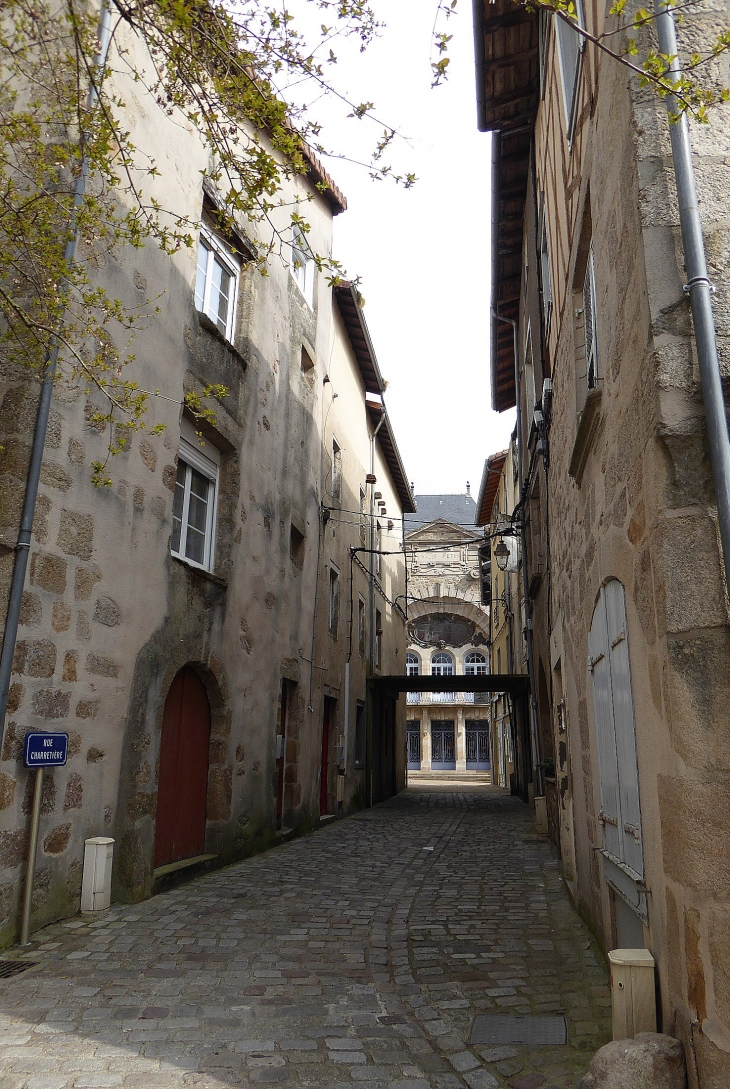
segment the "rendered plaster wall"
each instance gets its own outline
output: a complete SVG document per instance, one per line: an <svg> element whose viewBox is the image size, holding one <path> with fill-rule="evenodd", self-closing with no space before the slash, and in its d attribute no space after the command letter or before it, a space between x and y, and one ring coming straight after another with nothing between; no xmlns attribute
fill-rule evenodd
<svg viewBox="0 0 730 1089"><path fill-rule="evenodd" d="M663 1029L679 1035L687 1045L691 1086L725 1086L730 1065L730 1003L728 996L730 874L725 863L730 827L730 755L726 741L730 645L696 361L693 352L665 117L648 93L627 89L628 75L608 59L585 61L577 135L571 151L566 142L555 55L551 50L545 103L537 117L537 187L547 195L555 305L547 349L554 380L550 475L550 509L553 579L553 664L565 695L572 765L577 897L610 948L617 942L614 913L600 863L599 788L587 639L600 586L617 577L625 587L650 925L643 937L657 959ZM709 129L693 133L699 192L712 275L718 282L715 311L725 375L728 328L727 288L722 275L728 261L726 127L722 112ZM589 412L579 419L581 331L572 290L590 232L594 240L601 387ZM726 8L709 4L688 23L694 38L727 21Z"/></svg>
<svg viewBox="0 0 730 1089"><path fill-rule="evenodd" d="M90 418L102 397L60 380L55 393L33 538L0 775L0 940L11 941L16 929L27 840L31 786L21 759L22 738L27 729L66 729L70 735L69 765L45 775L33 926L77 910L84 838L105 833L115 837L114 896L131 899L149 894L152 884L157 772L162 714L167 691L178 668L191 663L207 687L212 716L205 849L225 862L274 840L276 711L283 677L295 683L289 723L300 732L304 776L291 820L305 826L317 808L307 753L319 744L307 717L302 655L311 644L317 553L321 448L321 384L308 382L300 364L303 342L317 361L330 347L331 293L319 276L314 308L310 310L282 261L271 259L268 278L243 268L233 351L197 315L193 305L196 247L167 257L152 244L114 259L95 258L100 282L126 304L161 308L138 334L128 376L163 395L150 401L148 423L167 427L161 436L137 434L108 467L114 486L95 490L91 483L91 461L104 459L109 435ZM218 419L205 438L221 451L216 558L212 576L170 556L171 514L183 392L209 382L224 383L230 392L214 406ZM199 219L205 153L190 126L174 125L131 86L122 89L139 130L131 135L140 147L154 146L161 178L155 183L162 204ZM20 374L4 375L0 406L3 449L0 526L5 601L35 415L37 387ZM329 252L332 213L307 181L293 179L289 195L315 199L307 207L313 249ZM290 521L295 520L307 538L302 567L290 559Z"/></svg>
<svg viewBox="0 0 730 1089"><path fill-rule="evenodd" d="M342 319L335 305L332 326L322 410L323 414L322 503L330 509L329 519L322 529L320 586L318 600L315 672L320 672L324 693L337 701L336 742L346 748L340 765L347 770L339 787L338 800L344 810L364 805L369 797L366 763L356 764L356 725L358 704L366 704L371 625L369 587L370 553L361 551L351 560L351 548L370 548L370 488L365 479L370 472L372 424L365 407L365 386ZM373 672L393 676L405 672L406 623L394 603L404 606L405 568L401 542L402 504L376 437L373 491L381 494L386 513L377 519L381 526L380 574L375 574L374 608L382 617L381 665ZM405 787L405 697L398 701L395 725L396 791ZM330 627L328 578L331 565L339 574L339 618L334 630ZM337 443L341 457L341 477L339 491L333 480L333 442ZM346 717L345 665L350 658L349 712ZM359 638L359 602L365 609L364 645ZM366 516L361 518L361 489L365 496Z"/></svg>

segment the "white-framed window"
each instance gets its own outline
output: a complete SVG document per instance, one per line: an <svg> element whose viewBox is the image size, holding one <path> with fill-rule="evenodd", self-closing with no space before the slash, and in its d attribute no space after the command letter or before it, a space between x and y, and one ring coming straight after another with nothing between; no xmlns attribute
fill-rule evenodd
<svg viewBox="0 0 730 1089"><path fill-rule="evenodd" d="M302 226L295 224L292 229L291 260L290 268L292 276L309 306L313 307L315 277L316 269L311 249Z"/></svg>
<svg viewBox="0 0 730 1089"><path fill-rule="evenodd" d="M449 676L454 675L454 662L453 658L450 654L443 652L437 652L432 655L431 662L431 675L436 676Z"/></svg>
<svg viewBox="0 0 730 1089"><path fill-rule="evenodd" d="M226 252L222 243L207 229L202 228L199 238L195 296L196 308L214 322L220 332L227 340L232 341L233 337L235 313L240 265L230 252Z"/></svg>
<svg viewBox="0 0 730 1089"><path fill-rule="evenodd" d="M599 376L598 371L597 333L596 326L596 291L594 253L592 241L588 255L582 290L583 298L583 309L585 340L586 381L588 390L596 388Z"/></svg>
<svg viewBox="0 0 730 1089"><path fill-rule="evenodd" d="M171 546L172 554L192 565L210 571L213 567L214 557L217 496L220 461L220 453L208 443L201 446L191 425L184 419L182 424L172 511L173 523Z"/></svg>
<svg viewBox="0 0 730 1089"><path fill-rule="evenodd" d="M486 656L480 652L471 652L466 655L464 660L465 664L464 675L486 675L488 672L488 665Z"/></svg>
<svg viewBox="0 0 730 1089"><path fill-rule="evenodd" d="M340 599L340 581L339 572L335 566L331 564L329 570L329 595L328 599L329 607L328 621L330 634L336 638L338 630Z"/></svg>
<svg viewBox="0 0 730 1089"><path fill-rule="evenodd" d="M570 22L556 14L554 17L558 47L564 106L566 119L566 130L568 139L572 140L577 109L578 91L585 39ZM585 26L582 0L575 0L576 21L581 28Z"/></svg>
<svg viewBox="0 0 730 1089"><path fill-rule="evenodd" d="M418 656L412 652L406 654L406 676L418 676L420 673L420 662Z"/></svg>

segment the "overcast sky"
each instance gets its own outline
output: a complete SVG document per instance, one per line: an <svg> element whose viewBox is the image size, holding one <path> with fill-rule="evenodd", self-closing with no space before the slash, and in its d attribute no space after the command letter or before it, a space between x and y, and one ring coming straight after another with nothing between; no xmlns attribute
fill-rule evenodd
<svg viewBox="0 0 730 1089"><path fill-rule="evenodd" d="M366 316L381 370L388 383L386 400L406 469L418 493L463 493L468 479L476 496L486 455L506 446L514 423L513 412L497 415L490 408L489 371L489 135L477 132L471 3L459 0L458 13L442 28L453 34L449 82L431 90L430 47L436 0L373 0L373 6L387 27L364 54L335 48L340 60L337 83L357 101L374 101L377 115L409 138L392 149L397 168L415 172L420 181L410 190L369 179L366 171L340 160L327 159L326 166L348 199L348 211L335 219L335 253L351 275L360 275ZM327 140L356 154L373 145L379 131L354 120L341 120L333 107L321 102L314 109L328 119Z"/></svg>

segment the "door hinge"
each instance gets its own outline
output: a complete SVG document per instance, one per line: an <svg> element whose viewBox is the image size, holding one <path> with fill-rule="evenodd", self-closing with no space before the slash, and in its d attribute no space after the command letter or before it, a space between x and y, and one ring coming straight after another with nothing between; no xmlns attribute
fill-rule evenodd
<svg viewBox="0 0 730 1089"><path fill-rule="evenodd" d="M615 648L618 644L626 638L626 634L624 629L622 629L611 642L611 649Z"/></svg>
<svg viewBox="0 0 730 1089"><path fill-rule="evenodd" d="M626 823L624 826L624 831L632 835L637 842L640 842L640 831L638 827L631 824Z"/></svg>
<svg viewBox="0 0 730 1089"><path fill-rule="evenodd" d="M618 819L607 815L604 812L602 808L599 812L598 819L600 823L604 824L608 824L618 828Z"/></svg>

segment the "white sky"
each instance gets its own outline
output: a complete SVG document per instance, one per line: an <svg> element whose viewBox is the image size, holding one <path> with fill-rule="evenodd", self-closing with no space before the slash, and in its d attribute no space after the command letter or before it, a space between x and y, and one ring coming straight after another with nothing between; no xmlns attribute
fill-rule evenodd
<svg viewBox="0 0 730 1089"><path fill-rule="evenodd" d="M367 321L383 376L388 382L386 401L406 469L417 493L463 493L467 479L476 497L486 455L505 447L514 424L514 412L498 415L491 411L489 377L489 176L490 136L477 132L471 3L459 0L458 13L440 28L451 34L449 80L438 89L431 90L431 38L436 0L371 0L386 28L364 54L335 47L340 61L333 75L336 84L356 101L374 101L376 115L408 137L408 145L400 141L390 157L399 170L414 172L420 181L408 191L390 182L372 182L366 171L347 162L327 158L326 166L348 199L348 211L335 219L335 253L352 276L360 275ZM342 116L321 99L312 112L328 121L322 143L362 154L370 150L381 130Z"/></svg>

